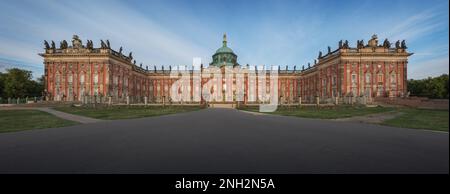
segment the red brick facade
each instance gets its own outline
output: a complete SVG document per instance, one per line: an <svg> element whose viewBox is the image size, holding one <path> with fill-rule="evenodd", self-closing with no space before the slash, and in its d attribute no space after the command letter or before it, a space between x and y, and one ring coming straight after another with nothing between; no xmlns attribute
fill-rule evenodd
<svg viewBox="0 0 450 194"><path fill-rule="evenodd" d="M144 97L148 97L149 102L159 103L170 101L170 88L177 78L170 78L170 69L149 69L134 65L131 54L126 56L119 52L113 50L103 43L101 48L93 48L92 44L84 46L78 38L74 37L72 46L63 45L59 48L51 47L47 44L46 52L39 55L44 56L45 74L47 100L81 101L85 98L94 96L99 99L109 96L116 102L124 102L128 96L132 102L142 102ZM278 71L278 94L280 103L297 103L301 96L302 102L313 102L316 96L322 100L331 99L335 97L356 96L378 97L383 96L401 96L407 92L406 83L407 77L406 73L407 59L411 54L406 52L406 46L397 44L395 48L378 45L374 36L368 44L352 48L348 47L348 43L343 45L340 44L338 49L318 58L318 63L308 68ZM252 80L258 82L257 78L253 79L248 72L244 75L244 102L259 101L258 96L248 96ZM200 87L195 87L194 80L190 81L192 96L201 90L204 84L208 82L210 78L202 78ZM267 87L273 87L272 83L267 78ZM191 75L199 72L201 70L190 70ZM236 84L235 78L232 84ZM258 86L254 90L258 90Z"/></svg>

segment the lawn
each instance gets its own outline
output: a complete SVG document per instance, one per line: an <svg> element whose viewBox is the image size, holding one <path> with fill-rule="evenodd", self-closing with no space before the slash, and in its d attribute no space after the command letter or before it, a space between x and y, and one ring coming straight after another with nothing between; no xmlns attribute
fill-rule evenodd
<svg viewBox="0 0 450 194"><path fill-rule="evenodd" d="M331 119L344 118L356 116L386 112L395 110L393 108L381 107L375 107L353 106L346 106L326 107L322 107L318 108L309 106L309 107L302 106L304 107L279 107L275 112L269 113L272 114L282 115L289 116L294 116L308 118ZM259 108L258 106L253 106L251 107L245 107L241 110L253 111L254 112L258 112Z"/></svg>
<svg viewBox="0 0 450 194"><path fill-rule="evenodd" d="M402 108L380 107L349 106L341 105L343 106L321 108L313 107L278 107L278 110L269 114L274 114L288 116L294 116L308 118L331 119L344 118L358 116L362 116L371 114L387 112L394 113L400 113L399 115L392 119L385 120L380 124L398 127L435 130L442 131L449 131L449 110L434 110L411 108ZM258 112L259 108L258 106L254 106L241 108L243 110Z"/></svg>
<svg viewBox="0 0 450 194"><path fill-rule="evenodd" d="M0 132L11 132L24 130L35 129L49 128L60 127L68 126L77 124L79 124L75 122L62 119L48 113L37 110L0 110Z"/></svg>
<svg viewBox="0 0 450 194"><path fill-rule="evenodd" d="M163 115L185 112L194 111L202 108L198 106L150 106L147 107L143 106L114 106L112 107L99 107L95 108L91 107L61 107L55 108L56 110L78 115L85 116L93 118L109 120L124 119L147 117Z"/></svg>
<svg viewBox="0 0 450 194"><path fill-rule="evenodd" d="M445 131L449 131L449 110L438 110L418 109L406 108L404 109L399 109L403 114L393 119L388 120L384 121L385 126L386 125L407 128L428 129L432 130Z"/></svg>

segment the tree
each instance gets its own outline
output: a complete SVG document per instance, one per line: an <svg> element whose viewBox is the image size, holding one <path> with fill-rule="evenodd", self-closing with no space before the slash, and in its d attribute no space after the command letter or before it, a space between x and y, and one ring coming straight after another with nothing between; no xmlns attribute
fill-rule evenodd
<svg viewBox="0 0 450 194"><path fill-rule="evenodd" d="M4 83L3 79L4 75L1 71L0 73L0 97L3 97L4 96L3 92L4 94L3 90L4 92Z"/></svg>
<svg viewBox="0 0 450 194"><path fill-rule="evenodd" d="M7 72L1 75L0 87L2 88L1 96L5 98L10 98L8 97L15 98L19 97L21 98L35 96L40 96L43 89L43 85L38 78L38 82L32 80L32 72L26 70L15 68L7 69Z"/></svg>
<svg viewBox="0 0 450 194"><path fill-rule="evenodd" d="M408 80L408 89L411 93L411 95L415 96L419 96L433 98L449 98L449 75L445 74L441 75L441 76L433 78L430 77L425 79L419 80Z"/></svg>

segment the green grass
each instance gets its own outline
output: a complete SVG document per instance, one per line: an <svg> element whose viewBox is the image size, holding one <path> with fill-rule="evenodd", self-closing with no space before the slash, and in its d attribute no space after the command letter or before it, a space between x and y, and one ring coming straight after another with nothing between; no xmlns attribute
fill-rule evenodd
<svg viewBox="0 0 450 194"><path fill-rule="evenodd" d="M37 110L0 110L0 133L5 132L11 132L24 130L49 128L60 127L68 126L77 124L79 124L75 122L62 119L48 113Z"/></svg>
<svg viewBox="0 0 450 194"><path fill-rule="evenodd" d="M124 119L147 117L163 115L185 112L198 110L202 108L198 106L151 106L147 107L139 106L130 106L132 107L124 106L115 106L111 107L100 107L96 108L90 107L59 107L54 109L65 112L73 114L85 116L93 118L109 120Z"/></svg>
<svg viewBox="0 0 450 194"><path fill-rule="evenodd" d="M383 122L383 124L391 126L407 128L428 129L432 130L445 131L449 131L449 110L437 110L419 109L406 108L397 110L404 113L393 119L387 120Z"/></svg>
<svg viewBox="0 0 450 194"><path fill-rule="evenodd" d="M354 106L339 106L335 107L319 107L321 108L313 107L280 107L274 112L269 114L274 114L288 116L294 116L308 118L331 119L344 118L356 116L386 112L394 110L393 108L381 107L374 107L368 108L370 107ZM249 107L241 108L244 110L258 112L259 108L258 105L253 107Z"/></svg>
<svg viewBox="0 0 450 194"><path fill-rule="evenodd" d="M401 113L397 117L383 121L381 124L397 127L408 128L425 129L443 131L449 131L449 110L434 110L410 108L373 107L353 106L344 106L330 107L324 107L320 108L314 107L278 107L277 111L270 113L271 114L309 118L329 119L333 119L350 117L367 115L371 114L387 112L396 113ZM241 108L243 110L258 112L259 108L258 106L254 106Z"/></svg>

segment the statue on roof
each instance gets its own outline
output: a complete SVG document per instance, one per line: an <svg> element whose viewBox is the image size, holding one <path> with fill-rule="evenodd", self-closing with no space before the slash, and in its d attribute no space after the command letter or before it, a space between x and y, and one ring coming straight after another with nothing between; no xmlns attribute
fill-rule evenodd
<svg viewBox="0 0 450 194"><path fill-rule="evenodd" d="M338 44L338 48L340 49L343 48L343 41L341 39Z"/></svg>
<svg viewBox="0 0 450 194"><path fill-rule="evenodd" d="M111 48L109 40L107 38L106 42L106 46L109 50Z"/></svg>
<svg viewBox="0 0 450 194"><path fill-rule="evenodd" d="M68 48L68 44L66 40L62 40L64 41L60 42L60 49L67 49Z"/></svg>
<svg viewBox="0 0 450 194"><path fill-rule="evenodd" d="M122 54L122 49L123 51L122 45L119 49L119 54Z"/></svg>
<svg viewBox="0 0 450 194"><path fill-rule="evenodd" d="M86 48L87 47L89 49L93 49L93 44L92 40L87 40Z"/></svg>
<svg viewBox="0 0 450 194"><path fill-rule="evenodd" d="M131 61L133 59L132 52L130 52L128 57Z"/></svg>
<svg viewBox="0 0 450 194"><path fill-rule="evenodd" d="M401 48L400 45L400 40L396 41L395 45L396 49L400 49Z"/></svg>
<svg viewBox="0 0 450 194"><path fill-rule="evenodd" d="M328 46L328 54L332 53L331 52L331 48L332 47Z"/></svg>
<svg viewBox="0 0 450 194"><path fill-rule="evenodd" d="M77 35L73 35L72 43L72 47L75 48L81 48L83 47L82 42Z"/></svg>
<svg viewBox="0 0 450 194"><path fill-rule="evenodd" d="M106 45L104 41L102 39L101 42L101 48L104 49L106 48Z"/></svg>
<svg viewBox="0 0 450 194"><path fill-rule="evenodd" d="M401 43L401 48L403 49L407 49L406 43L404 39Z"/></svg>
<svg viewBox="0 0 450 194"><path fill-rule="evenodd" d="M364 48L364 40L358 40L357 43L357 48L360 49Z"/></svg>
<svg viewBox="0 0 450 194"><path fill-rule="evenodd" d="M374 34L370 40L368 42L368 46L373 47L377 47L378 45L378 38L376 34Z"/></svg>
<svg viewBox="0 0 450 194"><path fill-rule="evenodd" d="M320 50L319 53L318 57L319 59L322 58L322 52Z"/></svg>
<svg viewBox="0 0 450 194"><path fill-rule="evenodd" d="M383 47L386 48L388 48L388 50L391 46L391 44L387 38L386 38L383 43Z"/></svg>
<svg viewBox="0 0 450 194"><path fill-rule="evenodd" d="M49 43L45 40L44 41L45 50L46 48L47 50L51 48L50 47Z"/></svg>
<svg viewBox="0 0 450 194"><path fill-rule="evenodd" d="M55 43L52 39L51 48L53 50L57 49L56 48Z"/></svg>
<svg viewBox="0 0 450 194"><path fill-rule="evenodd" d="M346 49L350 48L349 47L348 39L347 41L346 39L343 45L343 48Z"/></svg>

